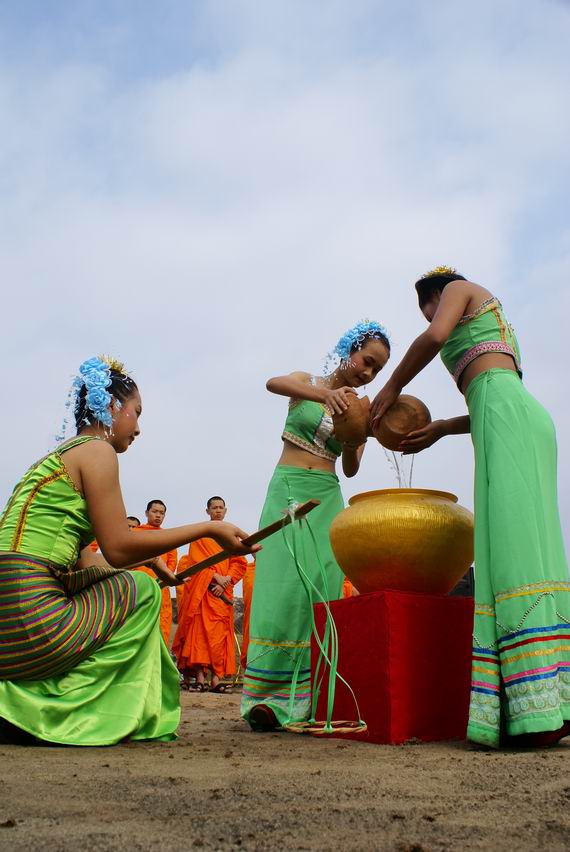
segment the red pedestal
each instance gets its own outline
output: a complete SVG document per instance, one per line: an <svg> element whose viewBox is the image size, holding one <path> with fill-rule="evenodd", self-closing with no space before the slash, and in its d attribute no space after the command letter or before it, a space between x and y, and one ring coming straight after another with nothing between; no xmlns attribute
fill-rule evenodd
<svg viewBox="0 0 570 852"><path fill-rule="evenodd" d="M465 737L469 702L473 613L473 598L467 598L384 591L341 600L330 603L339 638L339 672L353 689L359 704L361 718L367 723L368 731L348 736L355 739L377 743L401 743L412 738L431 741ZM345 685L337 679L333 720L353 720L357 718L353 699ZM325 676L320 693L316 718L321 721L326 718L328 680ZM321 638L325 625L325 608L318 604L315 608L316 623ZM314 637L312 643L312 669L314 674L318 651Z"/></svg>

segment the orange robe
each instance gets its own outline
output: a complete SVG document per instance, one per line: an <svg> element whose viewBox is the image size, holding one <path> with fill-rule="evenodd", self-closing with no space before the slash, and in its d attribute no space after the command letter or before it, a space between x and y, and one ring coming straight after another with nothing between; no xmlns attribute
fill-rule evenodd
<svg viewBox="0 0 570 852"><path fill-rule="evenodd" d="M353 596L354 592L354 587L349 579L345 576L343 587L343 598L348 598Z"/></svg>
<svg viewBox="0 0 570 852"><path fill-rule="evenodd" d="M171 600L170 587L166 587L162 589L162 602L160 614L160 629L165 642L168 647L170 640L170 636L172 625L172 605ZM177 560L177 550L173 549L161 557L172 572L176 572ZM133 528L135 532L139 530L157 530L161 528L148 524L144 524L137 527ZM134 570L140 570L146 573L150 576L156 579L157 575L150 567L142 566Z"/></svg>
<svg viewBox="0 0 570 852"><path fill-rule="evenodd" d="M178 625L173 643L173 649L179 670L185 672L198 668L211 669L219 678L234 674L236 670L234 642L234 618L233 607L211 593L208 589L215 573L231 577L232 583L228 585L224 593L226 597L233 599L233 586L244 576L247 565L245 558L237 556L229 558L209 568L205 569L185 582L178 617ZM211 538L202 538L190 544L188 556L185 566L180 565L179 570L194 565L219 552L222 548Z"/></svg>
<svg viewBox="0 0 570 852"><path fill-rule="evenodd" d="M243 626L243 635L241 655L241 666L244 671L247 663L247 654L249 639L250 615L255 573L255 561L247 564L246 572L243 578L243 599L244 603Z"/></svg>

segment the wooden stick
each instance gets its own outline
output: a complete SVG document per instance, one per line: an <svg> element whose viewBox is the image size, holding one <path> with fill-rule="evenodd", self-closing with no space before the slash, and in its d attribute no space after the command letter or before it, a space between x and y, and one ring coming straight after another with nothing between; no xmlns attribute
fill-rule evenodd
<svg viewBox="0 0 570 852"><path fill-rule="evenodd" d="M292 519L289 513L281 519L259 530L250 536L242 540L243 546L249 547L256 544L290 524ZM177 574L178 579L183 580L196 574L205 569L225 560L232 555L223 550L218 553L192 566ZM297 520L305 516L321 503L317 500L310 500L296 507L293 513L293 520Z"/></svg>

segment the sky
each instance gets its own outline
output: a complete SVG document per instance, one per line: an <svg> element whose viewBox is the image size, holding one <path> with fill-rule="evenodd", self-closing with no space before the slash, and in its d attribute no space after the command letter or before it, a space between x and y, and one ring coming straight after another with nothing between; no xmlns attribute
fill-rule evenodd
<svg viewBox="0 0 570 852"><path fill-rule="evenodd" d="M521 342L526 386L551 412L558 431L560 508L566 542L570 542L570 402L563 349L570 306L569 148L570 144L570 3L551 0L400 0L160 0L0 1L0 278L2 309L0 504L27 467L53 446L73 376L84 359L105 352L124 360L143 393L142 435L119 462L127 511L142 518L147 500L159 497L167 503L167 526L203 520L206 498L217 493L227 498L229 519L248 530L256 529L269 479L279 455L287 401L264 390L267 377L301 369L319 374L327 353L346 329L366 317L388 326L393 348L391 363L367 392L377 392L414 337L426 327L412 290L415 279L434 265L450 264L500 297ZM454 492L464 506L472 507L473 461L469 436L449 437L415 459L414 485ZM434 418L464 414L465 403L438 359L407 388L426 402ZM341 481L344 497L397 484L379 444L369 441L358 478Z"/></svg>

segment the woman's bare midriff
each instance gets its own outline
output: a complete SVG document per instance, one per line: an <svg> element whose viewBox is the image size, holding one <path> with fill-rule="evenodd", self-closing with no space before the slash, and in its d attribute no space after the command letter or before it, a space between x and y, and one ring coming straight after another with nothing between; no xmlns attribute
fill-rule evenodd
<svg viewBox="0 0 570 852"><path fill-rule="evenodd" d="M331 473L335 473L335 463L311 453L297 446L284 439L282 453L278 462L278 466L288 466L301 468L307 470L317 470Z"/></svg>
<svg viewBox="0 0 570 852"><path fill-rule="evenodd" d="M513 358L509 355L501 353L491 353L493 352L480 355L469 364L462 373L458 383L458 387L462 394L465 394L469 385L474 378L483 372L495 368L509 370L517 372L516 366Z"/></svg>

